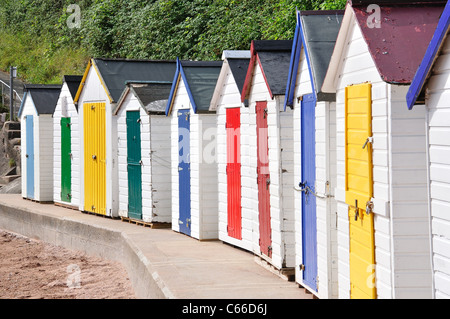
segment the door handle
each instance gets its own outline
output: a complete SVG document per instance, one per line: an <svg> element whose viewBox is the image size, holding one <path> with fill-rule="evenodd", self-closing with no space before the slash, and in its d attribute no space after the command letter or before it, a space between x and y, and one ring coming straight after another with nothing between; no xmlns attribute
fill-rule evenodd
<svg viewBox="0 0 450 319"><path fill-rule="evenodd" d="M97 159L97 156L96 155L92 155L92 159L95 160Z"/></svg>
<svg viewBox="0 0 450 319"><path fill-rule="evenodd" d="M355 221L357 221L359 216L358 200L355 200Z"/></svg>
<svg viewBox="0 0 450 319"><path fill-rule="evenodd" d="M266 188L268 191L269 188L270 183L271 185L271 180L269 179L267 179L266 182Z"/></svg>

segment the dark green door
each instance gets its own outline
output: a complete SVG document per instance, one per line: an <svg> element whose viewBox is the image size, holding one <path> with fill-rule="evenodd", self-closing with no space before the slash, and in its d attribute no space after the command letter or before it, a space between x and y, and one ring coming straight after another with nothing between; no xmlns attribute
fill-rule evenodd
<svg viewBox="0 0 450 319"><path fill-rule="evenodd" d="M61 121L61 200L70 203L71 201L71 152L71 118L62 118Z"/></svg>
<svg viewBox="0 0 450 319"><path fill-rule="evenodd" d="M128 111L126 120L127 122L127 137L128 169L128 213L130 218L142 220L142 188L141 165L141 148L140 111Z"/></svg>

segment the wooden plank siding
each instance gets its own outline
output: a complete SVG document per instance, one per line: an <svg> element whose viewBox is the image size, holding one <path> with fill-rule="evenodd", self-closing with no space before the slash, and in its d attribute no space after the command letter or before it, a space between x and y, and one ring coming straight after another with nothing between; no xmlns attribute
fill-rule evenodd
<svg viewBox="0 0 450 319"><path fill-rule="evenodd" d="M293 112L290 108L285 112L280 111L284 104L284 95L271 98L259 64L256 63L249 96L248 122L241 121L248 124L248 131L246 132L243 124L242 131L242 136L247 135L248 141L248 152L242 152L242 162L249 164L242 167L243 207L243 214L253 210L253 223L254 227L253 238L253 250L256 254L260 254L259 240L258 211L257 164L256 158L257 150L256 125L256 113L255 109L257 101L267 101L268 114L269 158L269 169L271 178L270 189L270 198L272 241L272 257L270 262L275 268L295 267L295 238L293 180L294 169L292 137L293 130L292 116Z"/></svg>
<svg viewBox="0 0 450 319"><path fill-rule="evenodd" d="M431 267L427 261L429 253L427 233L426 185L425 172L425 130L419 119L424 120L424 112L408 113L405 99L407 88L388 84L381 79L363 38L358 24L352 20L337 75L336 129L337 169L337 186L335 190L338 214L339 298L349 298L349 284L348 207L345 203L345 86L367 82L372 83L372 104L373 148L374 210L376 276L376 283L378 298L426 298L430 296L431 287L429 279ZM409 247L416 247L413 253ZM414 276L418 280L410 280Z"/></svg>
<svg viewBox="0 0 450 319"><path fill-rule="evenodd" d="M118 188L117 149L117 120L113 120L112 111L113 107L96 70L93 65L89 71L78 101L79 111L79 118L83 120L84 116L83 104L88 103L105 103L106 129L106 215L110 217L118 217L119 198L118 193ZM80 205L79 210L85 211L85 194L84 196L85 182L84 178L85 170L84 159L85 155L84 134L84 122L80 120L79 125L80 153Z"/></svg>
<svg viewBox="0 0 450 319"><path fill-rule="evenodd" d="M433 67L430 78L426 87L426 104L427 120L429 175L429 202L431 213L431 218L433 269L434 293L436 299L450 299L450 217L448 213L450 208L450 107L447 101L450 93L450 84L448 80L450 76L450 39L448 35L444 42L442 50ZM415 106L414 110L425 109L421 106Z"/></svg>
<svg viewBox="0 0 450 319"><path fill-rule="evenodd" d="M335 198L316 198L317 230L318 289L316 293L319 298L329 299L338 298L337 261L337 229L336 225L337 211ZM328 194L333 197L336 184L336 102L318 101L316 107L316 192L321 195ZM311 77L304 51L302 49L298 71L294 97L293 127L294 163L294 179L293 184L296 188L302 179L301 172L301 142L301 113L300 102L295 98L312 93ZM302 193L296 190L294 199L295 211L295 225L296 235L295 239L296 265L302 264ZM302 271L296 266L296 282L302 284Z"/></svg>
<svg viewBox="0 0 450 319"><path fill-rule="evenodd" d="M61 118L67 117L71 119L71 139L72 169L71 184L72 188L71 193L71 206L78 208L80 193L79 173L80 163L80 159L78 127L78 114L68 87L64 82L61 92L53 117L53 134L54 152L53 159L54 163L53 172L54 179L53 196L54 203L69 204L61 200L61 123L60 125ZM64 105L66 109L63 109Z"/></svg>
<svg viewBox="0 0 450 319"><path fill-rule="evenodd" d="M217 207L218 203L217 194L217 173L216 158L212 155L215 150L216 118L216 114L195 114L192 107L183 79L180 79L176 94L175 94L171 116L171 159L172 195L172 229L179 232L179 226L178 222L179 214L179 200L178 196L179 192L178 166L179 162L178 127L178 118L177 114L179 109L190 109L190 151L191 173L191 236L200 240L218 239L218 220Z"/></svg>
<svg viewBox="0 0 450 319"><path fill-rule="evenodd" d="M227 194L227 175L226 171L227 163L227 134L225 126L226 122L226 112L227 108L240 108L241 134L240 148L241 158L241 199L244 198L244 189L242 185L244 167L247 166L248 160L244 159L243 154L248 154L248 147L246 143L248 140L245 134L247 122L245 122L248 117L248 108L244 107L240 99L240 94L233 77L231 70L228 66L224 81L224 87L222 88L221 95L217 103L217 151L218 173L218 191L221 195L218 196L219 228L219 239L248 251L252 251L252 234L253 230L252 219L253 212L248 209L243 210L246 204L245 200L241 200L242 213L242 240L230 237L227 230L228 222L227 216L228 198L222 194ZM248 168L244 171L248 172Z"/></svg>

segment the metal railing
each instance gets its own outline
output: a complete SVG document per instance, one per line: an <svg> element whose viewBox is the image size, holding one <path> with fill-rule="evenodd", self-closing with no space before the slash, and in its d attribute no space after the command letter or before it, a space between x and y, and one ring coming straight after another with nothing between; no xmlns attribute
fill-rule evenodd
<svg viewBox="0 0 450 319"><path fill-rule="evenodd" d="M10 85L1 80L0 81L1 87L2 103L4 104L3 98L4 86L8 87L7 94L9 94ZM22 99L16 90L13 90L14 93L20 102L22 102Z"/></svg>

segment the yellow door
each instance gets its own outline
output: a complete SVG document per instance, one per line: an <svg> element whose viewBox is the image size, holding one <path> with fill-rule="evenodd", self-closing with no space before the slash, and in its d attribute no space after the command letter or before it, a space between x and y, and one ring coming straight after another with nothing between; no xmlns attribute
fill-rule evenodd
<svg viewBox="0 0 450 319"><path fill-rule="evenodd" d="M84 162L84 174L85 180L84 184L85 194L85 203L84 207L85 211L102 215L106 215L106 144L105 131L106 127L105 122L105 103L86 103L83 108L84 116L84 145L85 149Z"/></svg>
<svg viewBox="0 0 450 319"><path fill-rule="evenodd" d="M346 104L345 108L346 140L345 156L346 172L346 202L349 206L350 242L350 274L351 298L358 299L376 299L375 276L375 258L374 223L371 200L373 196L372 134L372 108L371 83L346 87Z"/></svg>

